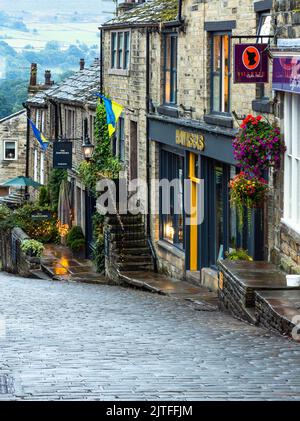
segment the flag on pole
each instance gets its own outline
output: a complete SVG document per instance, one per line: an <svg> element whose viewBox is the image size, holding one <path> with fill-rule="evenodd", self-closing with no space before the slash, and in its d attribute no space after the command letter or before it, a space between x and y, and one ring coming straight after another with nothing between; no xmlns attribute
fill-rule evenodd
<svg viewBox="0 0 300 421"><path fill-rule="evenodd" d="M120 104L116 103L116 102L111 100L103 95L98 93L95 93L95 95L102 99L103 99L106 111L107 120L109 136L111 137L115 131L117 123L124 109L124 107Z"/></svg>
<svg viewBox="0 0 300 421"><path fill-rule="evenodd" d="M32 130L34 134L34 135L40 144L41 147L44 152L46 151L49 145L49 142L45 137L38 129L32 121L31 119L28 119L30 123Z"/></svg>

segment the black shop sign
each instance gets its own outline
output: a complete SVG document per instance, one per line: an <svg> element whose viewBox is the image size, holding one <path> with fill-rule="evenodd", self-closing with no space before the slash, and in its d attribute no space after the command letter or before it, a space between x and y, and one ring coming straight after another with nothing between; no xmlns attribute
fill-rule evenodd
<svg viewBox="0 0 300 421"><path fill-rule="evenodd" d="M53 168L56 169L72 169L72 142L54 142L53 155Z"/></svg>

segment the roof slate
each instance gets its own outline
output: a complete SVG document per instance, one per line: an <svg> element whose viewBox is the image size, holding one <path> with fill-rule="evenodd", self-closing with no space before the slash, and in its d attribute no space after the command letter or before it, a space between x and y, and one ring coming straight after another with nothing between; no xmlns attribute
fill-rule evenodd
<svg viewBox="0 0 300 421"><path fill-rule="evenodd" d="M108 21L102 25L103 27L116 25L119 24L139 24L137 23L146 24L161 23L176 20L178 13L178 0L150 0L141 4L137 4L135 7Z"/></svg>
<svg viewBox="0 0 300 421"><path fill-rule="evenodd" d="M28 99L28 103L34 105L40 105L42 106L47 98L62 102L79 103L87 105L96 106L97 102L97 97L92 94L99 90L100 70L100 62L97 58L91 66L75 73L67 78L59 85L55 85L51 88L45 91L40 92Z"/></svg>

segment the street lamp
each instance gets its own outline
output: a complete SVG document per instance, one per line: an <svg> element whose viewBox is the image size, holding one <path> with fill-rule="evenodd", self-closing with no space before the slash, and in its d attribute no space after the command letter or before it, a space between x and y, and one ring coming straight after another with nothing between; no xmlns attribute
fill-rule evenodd
<svg viewBox="0 0 300 421"><path fill-rule="evenodd" d="M82 146L82 148L85 160L88 161L90 160L93 154L94 149L94 145L90 142L90 139L87 135L84 139Z"/></svg>

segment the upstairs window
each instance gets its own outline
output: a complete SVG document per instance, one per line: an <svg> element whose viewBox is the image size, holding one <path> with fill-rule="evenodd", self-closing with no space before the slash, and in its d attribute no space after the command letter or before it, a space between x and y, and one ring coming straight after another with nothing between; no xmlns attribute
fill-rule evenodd
<svg viewBox="0 0 300 421"><path fill-rule="evenodd" d="M211 71L211 111L217 113L230 113L230 76L231 78L230 69L230 41L229 34L216 33L212 34L211 51L212 62Z"/></svg>
<svg viewBox="0 0 300 421"><path fill-rule="evenodd" d="M111 69L120 69L125 70L129 69L130 55L130 34L129 30L124 32L111 32Z"/></svg>
<svg viewBox="0 0 300 421"><path fill-rule="evenodd" d="M17 158L17 142L15 141L11 141L5 140L4 143L4 159L7 160L16 160Z"/></svg>
<svg viewBox="0 0 300 421"><path fill-rule="evenodd" d="M177 34L165 34L164 41L164 104L176 104L177 100Z"/></svg>

